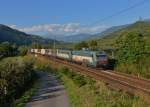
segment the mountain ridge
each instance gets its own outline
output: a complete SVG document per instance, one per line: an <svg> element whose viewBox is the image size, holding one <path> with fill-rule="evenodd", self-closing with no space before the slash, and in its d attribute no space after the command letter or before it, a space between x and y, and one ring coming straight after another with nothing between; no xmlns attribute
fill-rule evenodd
<svg viewBox="0 0 150 107"><path fill-rule="evenodd" d="M45 44L52 43L53 40L51 39L45 39L39 36L25 33L18 30L14 29L2 24L0 24L0 42L3 42L7 41L11 43L16 43L18 45L28 45L34 42L39 42L37 43Z"/></svg>

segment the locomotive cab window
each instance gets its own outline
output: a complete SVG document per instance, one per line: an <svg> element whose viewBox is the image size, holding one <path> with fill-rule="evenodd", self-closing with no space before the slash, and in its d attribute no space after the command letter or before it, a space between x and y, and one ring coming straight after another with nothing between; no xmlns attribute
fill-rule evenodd
<svg viewBox="0 0 150 107"><path fill-rule="evenodd" d="M95 55L99 58L100 57L107 57L107 55Z"/></svg>

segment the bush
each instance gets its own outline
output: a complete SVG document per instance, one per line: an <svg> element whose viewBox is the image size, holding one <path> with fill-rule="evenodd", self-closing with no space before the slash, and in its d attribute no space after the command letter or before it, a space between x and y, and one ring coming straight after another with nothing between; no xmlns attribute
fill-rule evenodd
<svg viewBox="0 0 150 107"><path fill-rule="evenodd" d="M140 59L141 60L144 56L145 50L145 43L143 35L140 34L135 32L131 32L133 33L128 33L122 36L118 39L116 43L118 44L116 45L118 49L117 53L117 57L120 62L127 62L138 63Z"/></svg>
<svg viewBox="0 0 150 107"><path fill-rule="evenodd" d="M74 82L74 83L80 87L86 84L86 80L85 80L84 76L83 76L79 74L77 74L69 69L70 68L65 67L61 67L61 69L60 69L62 73L66 75L67 77L71 78Z"/></svg>
<svg viewBox="0 0 150 107"><path fill-rule="evenodd" d="M4 42L0 43L0 58L3 57L13 56L17 55L18 51L17 50L17 46L15 44L11 44L8 42Z"/></svg>
<svg viewBox="0 0 150 107"><path fill-rule="evenodd" d="M79 86L80 87L86 84L86 82L84 76L80 75L81 74L76 74L76 76L74 76L73 80L75 84Z"/></svg>
<svg viewBox="0 0 150 107"><path fill-rule="evenodd" d="M122 72L128 73L131 74L139 75L139 74L145 77L149 78L149 73L150 65L149 61L150 57L149 54L149 50L146 49L146 42L144 38L144 36L139 33L135 32L126 32L125 34L120 36L116 42L116 49L117 47L116 57L118 61L117 64L116 69Z"/></svg>
<svg viewBox="0 0 150 107"><path fill-rule="evenodd" d="M11 104L14 100L15 99L19 97L24 93L26 89L28 89L30 84L31 84L34 79L36 75L33 69L33 63L29 61L23 59L19 57L20 58L13 58L3 59L0 63L0 95L0 101L1 99L0 106L2 107L7 106ZM7 101L7 105L6 104Z"/></svg>
<svg viewBox="0 0 150 107"><path fill-rule="evenodd" d="M26 55L28 51L27 47L23 46L18 48L19 54L21 56L25 56Z"/></svg>

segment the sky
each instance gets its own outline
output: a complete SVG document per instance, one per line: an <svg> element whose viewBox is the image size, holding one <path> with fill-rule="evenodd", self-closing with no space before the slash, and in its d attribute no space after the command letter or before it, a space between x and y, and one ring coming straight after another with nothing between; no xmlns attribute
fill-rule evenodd
<svg viewBox="0 0 150 107"><path fill-rule="evenodd" d="M125 24L132 23L136 21L141 17L144 19L146 19L150 18L150 0L146 0L142 4L143 0L0 0L0 23L3 24L7 25L15 29L26 32L27 33L44 35L45 34L50 33L62 35L70 35L76 33L97 33L102 31L112 26L122 25ZM112 16L113 14L113 17L109 17Z"/></svg>

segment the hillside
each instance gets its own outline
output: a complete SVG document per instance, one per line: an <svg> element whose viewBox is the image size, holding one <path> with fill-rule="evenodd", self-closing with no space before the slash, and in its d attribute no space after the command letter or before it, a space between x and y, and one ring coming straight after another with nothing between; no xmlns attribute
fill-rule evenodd
<svg viewBox="0 0 150 107"><path fill-rule="evenodd" d="M147 45L150 45L149 42L150 44L150 34L149 36L150 32L150 24L149 22L139 21L130 25L115 32L113 32L100 38L101 39L97 39L98 43L99 43L99 47L104 48L112 48L115 41L116 41L119 36L123 35L128 32L138 32L142 34L143 34L144 38L146 41Z"/></svg>
<svg viewBox="0 0 150 107"><path fill-rule="evenodd" d="M23 45L27 44L27 45L32 43L33 42L39 42L37 43L46 44L51 43L54 41L51 39L44 39L41 37L34 35L27 34L23 32L21 32L17 30L11 28L7 26L0 24L0 42L4 42L7 41L11 43L16 43L18 45Z"/></svg>
<svg viewBox="0 0 150 107"><path fill-rule="evenodd" d="M128 26L130 25L128 24L124 25L116 26L113 26L107 29L100 33L93 35L92 34L92 38L96 38L103 37L112 33L120 30L127 27Z"/></svg>

